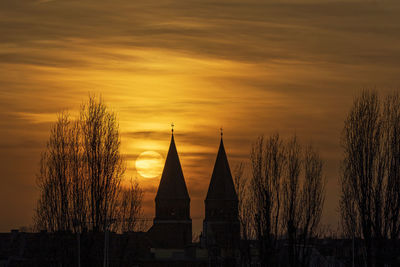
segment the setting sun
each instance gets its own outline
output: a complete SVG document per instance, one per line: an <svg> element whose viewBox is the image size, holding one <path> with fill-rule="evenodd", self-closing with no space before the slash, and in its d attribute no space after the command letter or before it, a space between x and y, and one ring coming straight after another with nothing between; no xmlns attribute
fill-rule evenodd
<svg viewBox="0 0 400 267"><path fill-rule="evenodd" d="M162 171L163 165L163 157L158 153L154 151L145 151L140 154L136 160L135 164L137 172L143 177L146 178L154 178L160 175Z"/></svg>

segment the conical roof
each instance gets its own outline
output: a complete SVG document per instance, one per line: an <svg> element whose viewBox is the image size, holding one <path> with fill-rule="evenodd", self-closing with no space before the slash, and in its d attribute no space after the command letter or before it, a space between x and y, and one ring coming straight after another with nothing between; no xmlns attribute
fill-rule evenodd
<svg viewBox="0 0 400 267"><path fill-rule="evenodd" d="M172 133L170 145L167 157L165 163L162 175L158 189L156 199L189 199L189 196L185 182L181 166L176 148L174 139L174 135Z"/></svg>
<svg viewBox="0 0 400 267"><path fill-rule="evenodd" d="M227 200L238 200L234 185L229 165L224 147L222 136L221 135L221 139L219 148L218 153L214 167L210 183L207 195L206 200L214 199Z"/></svg>

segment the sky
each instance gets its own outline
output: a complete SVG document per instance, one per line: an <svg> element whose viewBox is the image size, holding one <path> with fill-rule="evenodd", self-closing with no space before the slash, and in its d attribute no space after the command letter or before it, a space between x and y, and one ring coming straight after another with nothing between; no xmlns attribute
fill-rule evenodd
<svg viewBox="0 0 400 267"><path fill-rule="evenodd" d="M343 123L355 95L365 88L374 88L383 93L400 89L400 2L396 0L186 0L113 0L2 0L0 7L0 233L32 224L32 218L39 193L36 183L40 154L44 151L50 128L58 113L66 110L75 115L91 93L101 95L109 108L117 114L121 132L122 152L127 161L126 179L137 178L145 193L144 204L144 217L154 218L154 198L160 177L146 178L137 173L135 161L142 152L155 151L165 159L170 139L172 121L175 126L175 139L190 197L194 232L199 232L204 214L204 202L219 144L220 130L223 126L225 147L232 170L240 162L248 162L251 145L260 134L268 135L278 132L284 137L296 134L304 144L311 143L319 152L324 162L324 172L327 180L326 200L322 222L335 228L338 220L339 170L342 154L340 139Z"/></svg>

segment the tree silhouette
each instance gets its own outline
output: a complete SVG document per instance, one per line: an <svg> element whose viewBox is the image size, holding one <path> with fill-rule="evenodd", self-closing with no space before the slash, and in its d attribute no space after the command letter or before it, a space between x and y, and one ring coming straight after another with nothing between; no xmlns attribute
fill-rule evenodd
<svg viewBox="0 0 400 267"><path fill-rule="evenodd" d="M238 198L238 217L240 225L241 239L245 242L241 242L239 249L240 249L241 259L241 266L250 266L251 262L251 252L250 241L254 237L253 224L251 219L252 215L252 208L251 204L249 191L248 186L248 180L244 174L245 165L242 163L240 163L234 167L234 180L235 188Z"/></svg>
<svg viewBox="0 0 400 267"><path fill-rule="evenodd" d="M251 168L252 172L248 194L250 203L248 205L252 210L250 219L254 226L255 237L258 242L260 259L263 266L274 266L279 264L278 242L281 238L285 238L288 255L287 259L290 266L307 266L310 258L310 251L309 246L316 234L322 213L325 192L324 190L325 180L322 174L322 162L317 152L309 145L305 150L298 142L296 136L288 140L282 140L278 134L274 134L265 140L261 135L253 145L251 152Z"/></svg>
<svg viewBox="0 0 400 267"><path fill-rule="evenodd" d="M65 111L60 114L57 121L51 130L49 140L47 144L46 151L42 154L39 173L36 178L41 192L38 202L34 220L37 229L44 229L50 231L65 231L82 232L83 230L106 231L112 230L131 231L137 226L138 217L141 212L141 207L143 192L137 183L132 181L131 185L127 188L123 187L121 183L125 169L125 165L120 152L120 140L118 126L115 114L109 111L102 100L98 100L94 97L90 97L88 103L82 105L79 118L74 122Z"/></svg>
<svg viewBox="0 0 400 267"><path fill-rule="evenodd" d="M309 145L303 150L297 140L296 135L292 139L287 142L286 157L287 164L286 171L283 181L283 212L282 221L283 229L288 241L288 248L289 262L290 266L309 266L311 255L310 245L312 245L312 241L317 235L318 226L321 219L325 196L325 179L322 173L323 164L317 152Z"/></svg>
<svg viewBox="0 0 400 267"><path fill-rule="evenodd" d="M400 113L400 97L398 93L390 94L382 101L376 91L365 90L354 99L353 105L346 119L341 140L344 152L344 158L341 171L341 193L340 206L342 222L344 232L348 237L361 240L364 257L364 263L368 266L382 266L386 263L393 263L396 253L395 249L399 238L400 224Z"/></svg>

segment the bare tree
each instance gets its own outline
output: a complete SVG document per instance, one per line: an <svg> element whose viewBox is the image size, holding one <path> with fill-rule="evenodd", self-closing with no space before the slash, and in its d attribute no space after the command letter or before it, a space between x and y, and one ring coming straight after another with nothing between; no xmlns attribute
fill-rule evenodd
<svg viewBox="0 0 400 267"><path fill-rule="evenodd" d="M142 214L142 207L141 205L143 197L143 191L140 187L137 181L131 180L131 183L128 189L123 189L121 195L120 206L119 204L120 212L119 217L121 221L121 230L124 232L128 232L136 230L141 230L142 226L140 225L141 221L138 219Z"/></svg>
<svg viewBox="0 0 400 267"><path fill-rule="evenodd" d="M288 248L289 262L291 266L296 266L297 260L299 256L297 243L298 239L301 216L302 216L301 212L300 193L300 184L301 158L301 148L297 141L297 137L295 137L287 143L286 158L287 162L286 175L284 175L283 184L283 204L282 225L288 238Z"/></svg>
<svg viewBox="0 0 400 267"><path fill-rule="evenodd" d="M303 161L304 178L301 191L300 206L300 222L298 227L299 231L299 237L297 243L300 249L300 266L310 266L311 251L309 248L314 238L318 237L318 227L321 219L325 197L325 179L323 176L323 163L318 154L310 145L305 149Z"/></svg>
<svg viewBox="0 0 400 267"><path fill-rule="evenodd" d="M251 266L251 252L250 241L254 236L252 214L253 210L251 204L250 195L248 191L248 180L244 174L245 165L243 163L239 163L234 169L234 180L235 188L238 198L238 215L240 224L241 238L242 241L239 248L241 257L241 266Z"/></svg>
<svg viewBox="0 0 400 267"><path fill-rule="evenodd" d="M384 244L378 244L381 249L379 253L381 258L388 259L389 264L393 266L400 264L398 257L400 250L400 245L399 241L400 237L400 96L398 91L387 96L383 108L383 127L384 131L383 138L384 153L386 174L385 181L383 183L383 200L382 200L384 208L383 212L383 228L381 231L380 238L384 240ZM383 248L386 253L382 253Z"/></svg>
<svg viewBox="0 0 400 267"><path fill-rule="evenodd" d="M310 146L303 150L296 136L286 141L282 140L278 134L274 134L265 141L263 137L259 137L253 146L251 156L252 170L251 183L249 188L253 210L253 219L255 236L259 244L262 265L278 265L280 259L278 258L279 240L286 237L289 265L294 266L307 266L310 258L310 245L317 232L324 202L324 190L325 180L322 174L322 162L317 152Z"/></svg>
<svg viewBox="0 0 400 267"><path fill-rule="evenodd" d="M120 140L118 126L115 114L109 111L102 100L98 100L94 97L90 97L88 103L82 106L79 117L76 121L72 121L67 113L61 113L56 123L52 128L46 150L42 155L39 173L36 179L41 192L34 218L36 229L45 229L51 231L69 231L80 232L84 229L96 231L106 231L111 230L132 231L137 224L138 217L141 212L141 207L143 192L137 183L133 181L129 188L124 188L121 183L125 169L125 165L120 153Z"/></svg>
<svg viewBox="0 0 400 267"><path fill-rule="evenodd" d="M241 239L248 240L251 236L251 222L249 214L251 213L251 208L249 205L247 190L248 185L248 181L244 175L244 163L239 163L234 169L234 180L235 188L238 198L238 212L240 225L241 235Z"/></svg>
<svg viewBox="0 0 400 267"><path fill-rule="evenodd" d="M69 212L70 219L72 226L74 232L81 232L87 227L85 223L88 220L87 215L87 207L86 203L87 197L87 182L83 168L83 150L81 144L81 129L78 121L71 121L67 136L68 148L67 154L68 160L67 166L68 172L69 188L68 188Z"/></svg>
<svg viewBox="0 0 400 267"><path fill-rule="evenodd" d="M285 152L285 146L277 133L268 138L265 144L264 137L259 137L253 146L251 152L251 160L252 174L249 188L253 210L253 218L255 237L258 240L262 264L276 264L277 259L276 257L277 241L281 233L280 222L282 202L281 195L281 187L283 176L283 171L286 163Z"/></svg>
<svg viewBox="0 0 400 267"><path fill-rule="evenodd" d="M364 90L355 100L346 120L342 136L342 144L344 151L344 159L342 163L341 188L342 193L340 202L342 223L344 231L349 237L362 240L365 265L370 266L380 266L394 260L394 253L387 254L394 246L388 246L388 239L395 242L399 239L400 223L400 173L400 99L398 93L389 95L383 102L376 91Z"/></svg>
<svg viewBox="0 0 400 267"><path fill-rule="evenodd" d="M125 170L125 166L120 154L120 140L118 127L115 114L109 112L102 100L97 101L94 97L90 97L88 104L82 106L80 116L83 144L85 169L87 176L89 195L89 214L92 225L94 231L104 231L116 217L118 196L121 180Z"/></svg>
<svg viewBox="0 0 400 267"><path fill-rule="evenodd" d="M52 127L50 137L47 143L47 150L41 155L40 172L37 178L38 185L42 193L39 200L36 219L37 225L41 228L49 229L51 231L68 231L70 226L69 199L68 195L70 186L69 171L69 147L68 140L70 133L70 122L68 114L64 112L59 115L57 123Z"/></svg>

